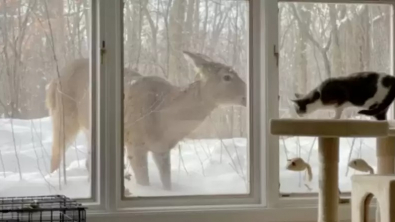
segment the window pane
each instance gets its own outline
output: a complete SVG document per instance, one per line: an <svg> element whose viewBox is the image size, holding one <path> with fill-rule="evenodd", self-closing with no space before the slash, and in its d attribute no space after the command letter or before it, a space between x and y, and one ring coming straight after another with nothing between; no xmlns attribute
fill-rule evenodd
<svg viewBox="0 0 395 222"><path fill-rule="evenodd" d="M0 116L0 190L1 196L10 196L64 194L70 197L86 198L90 196L90 183L85 165L88 153L87 146L90 136L86 139L82 129L86 132L90 132L89 73L89 60L84 58L89 58L88 37L90 1L86 0L75 1L59 0L43 1L15 0L0 2L0 43L1 47L0 66ZM62 148L63 144L68 144L66 151ZM61 75L61 82L57 79Z"/></svg>
<svg viewBox="0 0 395 222"><path fill-rule="evenodd" d="M391 74L392 63L391 58L391 32L392 6L382 4L335 4L313 3L279 3L280 34L279 38L280 50L280 102L279 113L281 118L297 118L291 100L295 97L295 93L307 93L324 80L330 77L346 76L354 72L365 71L373 71ZM280 137L280 193L302 193L318 191L318 138L298 137ZM376 143L374 138L340 138L339 185L341 192L349 192L351 188L350 176L361 173L349 168L348 164L352 159L361 158L375 169L376 165L375 151ZM300 157L311 166L313 175L313 182L306 182L305 172L286 171L287 159ZM365 116L357 115L358 109L348 108L343 112L342 119L371 119ZM305 118L333 118L335 112L327 109L310 114ZM389 119L393 117L392 112L388 112ZM304 184L307 183L311 190Z"/></svg>
<svg viewBox="0 0 395 222"><path fill-rule="evenodd" d="M127 0L124 5L124 38L125 84L124 119L125 141L125 196L211 195L220 194L249 194L249 172L248 124L246 103L247 99L248 70L249 6L248 1L240 0L225 1L209 0Z"/></svg>

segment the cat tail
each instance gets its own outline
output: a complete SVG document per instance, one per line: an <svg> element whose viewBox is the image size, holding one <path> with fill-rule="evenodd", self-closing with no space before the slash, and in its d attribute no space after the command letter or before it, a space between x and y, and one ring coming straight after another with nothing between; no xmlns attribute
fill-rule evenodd
<svg viewBox="0 0 395 222"><path fill-rule="evenodd" d="M387 95L381 104L379 104L376 108L365 110L361 110L357 113L360 114L371 116L375 116L382 113L383 112L385 112L391 104L395 98L395 79L392 79L392 82L391 87Z"/></svg>

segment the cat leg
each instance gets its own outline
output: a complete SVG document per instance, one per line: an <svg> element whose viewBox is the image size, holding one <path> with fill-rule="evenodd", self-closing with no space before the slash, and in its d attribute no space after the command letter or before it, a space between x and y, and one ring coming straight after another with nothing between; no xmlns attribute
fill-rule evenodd
<svg viewBox="0 0 395 222"><path fill-rule="evenodd" d="M381 112L377 114L373 115L370 115L373 117L377 120L386 120L387 118L387 116L386 115L389 108L388 106L386 109L385 109Z"/></svg>
<svg viewBox="0 0 395 222"><path fill-rule="evenodd" d="M170 155L170 151L166 151L168 152L160 153L152 153L153 155L154 160L156 164L160 174L160 178L163 186L165 190L171 190L171 170Z"/></svg>
<svg viewBox="0 0 395 222"><path fill-rule="evenodd" d="M386 112L383 112L374 116L376 120L386 120Z"/></svg>

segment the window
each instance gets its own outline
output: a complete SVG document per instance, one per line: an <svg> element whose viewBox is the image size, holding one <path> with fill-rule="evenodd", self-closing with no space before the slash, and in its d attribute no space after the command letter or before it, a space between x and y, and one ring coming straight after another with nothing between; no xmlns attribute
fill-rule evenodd
<svg viewBox="0 0 395 222"><path fill-rule="evenodd" d="M314 182L318 174L314 168L316 160L314 139L296 138L279 138L271 135L268 128L271 118L294 116L289 101L294 92L304 93L326 76L343 75L354 71L371 69L391 73L393 65L393 3L368 4L366 0L339 3L286 1L241 0L20 0L0 2L0 64L0 114L0 196L62 194L78 199L89 207L89 219L95 221L117 220L156 221L165 217L174 221L196 221L213 220L256 222L257 218L269 221L316 221L317 208L299 195L314 193L318 187L313 183L309 191L303 184L303 175L285 170L285 159L300 156L312 165ZM355 138L341 140L346 148L342 150L340 176L342 193L349 191L349 175L344 177L349 154L354 158L372 155L375 140ZM54 119L79 126L63 156L59 155L60 168L50 174L51 147L54 143L53 134L61 135L62 130L53 130ZM55 112L47 113L46 100L70 109L54 118ZM339 210L341 220L350 219L350 208L346 206ZM332 114L328 112L318 112L310 118L326 118ZM351 109L345 113L351 118L359 118ZM85 63L75 63L79 58L86 58ZM309 27L305 34L299 27ZM316 195L308 200L317 201ZM328 35L333 37L328 45ZM292 195L291 200L282 197ZM64 81L58 83L59 75Z"/></svg>
<svg viewBox="0 0 395 222"><path fill-rule="evenodd" d="M1 91L0 96L0 127L1 133L0 144L0 192L2 196L46 195L53 194L64 194L73 198L91 198L91 189L90 174L86 167L86 160L90 158L90 153L87 145L91 139L90 134L90 102L83 99L90 97L89 68L89 52L90 0L72 1L59 0L43 1L17 0L19 1L1 1L0 6L0 43L1 47L0 66ZM58 81L58 76L70 76L72 69L76 70L81 78L65 79ZM74 68L64 69L66 65ZM61 148L65 143L67 148Z"/></svg>
<svg viewBox="0 0 395 222"><path fill-rule="evenodd" d="M223 1L169 0L158 1L154 0L126 0L124 4L124 65L126 69L124 73L124 90L125 94L124 109L125 180L126 196L168 196L250 194L250 169L248 133L249 122L247 105L249 73L248 45L249 35L249 2L242 0ZM141 76L148 77L141 80Z"/></svg>
<svg viewBox="0 0 395 222"><path fill-rule="evenodd" d="M279 90L280 98L279 115L283 118L296 118L296 114L293 109L291 99L295 98L295 93L307 93L328 77L344 76L358 71L377 71L392 74L392 23L393 17L391 4L360 4L310 3L280 2L279 7L279 45L280 55L279 70L280 86ZM317 138L298 137L280 137L280 190L281 194L300 193L318 192L318 143ZM348 163L353 159L362 158L375 169L376 165L376 143L374 138L341 138L340 142L339 183L339 191L344 192L351 192L350 176L358 172L348 167ZM311 165L313 176L312 182L306 182L305 172L300 173L286 170L287 159L300 157ZM356 109L348 108L343 113L342 118L355 119L369 119L365 116L358 115ZM333 118L335 112L325 110L312 113L308 118ZM393 119L393 115L389 112L389 118Z"/></svg>

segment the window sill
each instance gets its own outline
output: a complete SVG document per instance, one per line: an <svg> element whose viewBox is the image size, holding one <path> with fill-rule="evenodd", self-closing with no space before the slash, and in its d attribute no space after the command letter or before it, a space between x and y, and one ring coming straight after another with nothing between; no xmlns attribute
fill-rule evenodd
<svg viewBox="0 0 395 222"><path fill-rule="evenodd" d="M308 207L268 208L263 209L254 207L256 208L236 209L227 208L212 210L184 210L172 211L154 210L143 212L145 211L130 211L104 212L88 212L88 221L98 222L105 221L121 222L126 221L162 222L164 221L181 222L221 221L234 222L254 222L258 221L273 222L312 222L317 221L317 215L318 209L315 207ZM349 222L351 218L351 210L350 205L339 206L339 221ZM372 221L374 217L374 208L372 207L369 214Z"/></svg>

